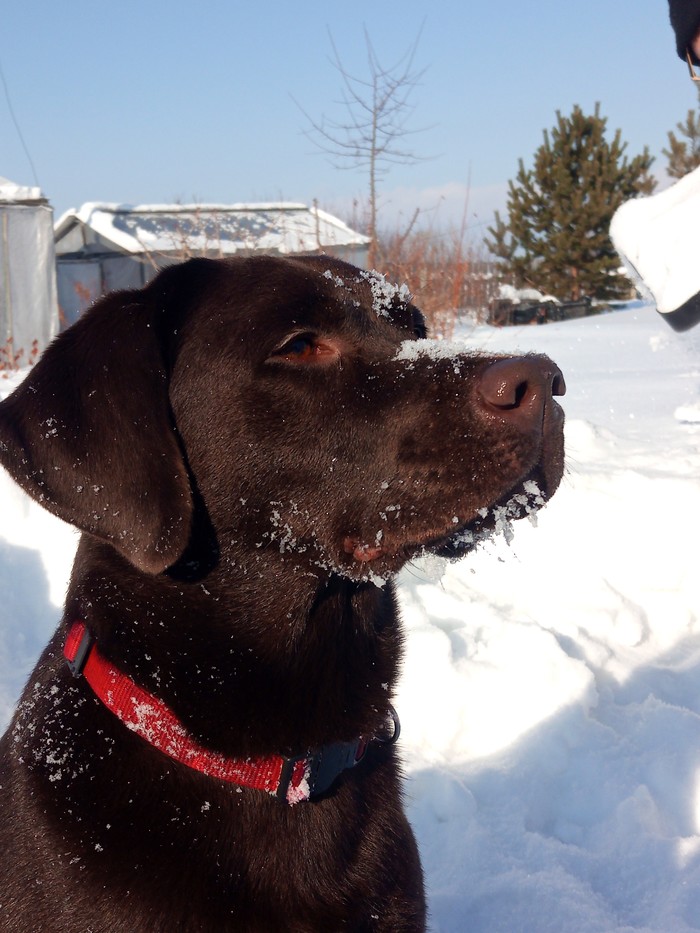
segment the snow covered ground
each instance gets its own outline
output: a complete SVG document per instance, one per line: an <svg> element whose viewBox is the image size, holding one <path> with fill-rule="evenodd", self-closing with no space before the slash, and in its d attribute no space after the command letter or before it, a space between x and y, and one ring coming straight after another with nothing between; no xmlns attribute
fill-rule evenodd
<svg viewBox="0 0 700 933"><path fill-rule="evenodd" d="M520 521L510 546L501 538L455 565L426 562L407 568L399 578L408 638L404 673L396 704L402 719L409 811L423 853L434 933L680 933L700 929L700 423L693 423L693 406L700 398L700 332L676 336L650 307L641 307L600 317L522 329L467 328L460 336L472 348L546 351L562 366L566 379L568 471L558 495L538 517L537 527ZM4 726L30 668L58 618L75 540L73 533L26 499L0 474L0 728ZM9 389L11 381L0 380L0 395Z"/></svg>

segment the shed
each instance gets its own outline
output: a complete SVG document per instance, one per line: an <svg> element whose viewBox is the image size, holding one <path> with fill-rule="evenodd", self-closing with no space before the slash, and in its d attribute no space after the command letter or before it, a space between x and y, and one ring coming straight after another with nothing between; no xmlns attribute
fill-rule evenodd
<svg viewBox="0 0 700 933"><path fill-rule="evenodd" d="M22 186L0 176L0 368L21 366L46 347L58 330L58 314L52 208L38 187Z"/></svg>
<svg viewBox="0 0 700 933"><path fill-rule="evenodd" d="M355 231L329 213L303 204L282 202L226 205L150 205L134 206L88 202L78 210L70 210L60 218L55 227L59 302L63 324L72 323L84 308L101 295L114 289L143 287L161 268L197 255L215 257L237 254L303 254L328 253L363 267L366 263L369 238Z"/></svg>

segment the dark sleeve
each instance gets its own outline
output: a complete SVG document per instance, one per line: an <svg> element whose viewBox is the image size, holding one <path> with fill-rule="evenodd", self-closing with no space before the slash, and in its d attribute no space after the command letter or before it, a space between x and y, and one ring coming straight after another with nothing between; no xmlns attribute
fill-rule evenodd
<svg viewBox="0 0 700 933"><path fill-rule="evenodd" d="M678 55L684 60L686 51L700 26L700 0L669 0L670 20L676 36L676 44Z"/></svg>

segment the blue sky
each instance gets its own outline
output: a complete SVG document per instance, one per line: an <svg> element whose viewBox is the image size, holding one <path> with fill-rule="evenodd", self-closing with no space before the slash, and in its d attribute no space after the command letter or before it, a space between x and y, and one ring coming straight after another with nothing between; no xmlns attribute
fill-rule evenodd
<svg viewBox="0 0 700 933"><path fill-rule="evenodd" d="M295 101L316 117L338 115L339 79L330 62L329 29L348 70L362 75L366 66L363 27L367 27L382 64L393 64L421 32L415 66L427 69L414 94L413 127L429 127L411 140L415 153L431 157L412 166L396 166L382 183L385 220L409 216L417 205L443 225L461 216L469 187L469 225L477 237L505 199L506 182L515 175L519 156L528 162L559 109L567 114L576 103L589 112L599 100L610 131L620 128L632 156L647 145L656 157L655 174L665 178L662 151L670 131L698 98L675 49L665 0L592 0L575 4L560 0L482 2L363 0L348 2L177 2L5 0L0 33L0 61L15 114L42 187L58 214L87 200L138 203L189 201L226 203L256 200L319 200L322 206L341 213L366 190L364 174L333 168L303 133L306 122ZM0 175L31 185L34 177L0 86Z"/></svg>

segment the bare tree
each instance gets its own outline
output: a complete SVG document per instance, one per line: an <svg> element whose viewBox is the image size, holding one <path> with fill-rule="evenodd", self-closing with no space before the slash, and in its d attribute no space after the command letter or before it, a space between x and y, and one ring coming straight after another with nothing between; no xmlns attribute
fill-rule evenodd
<svg viewBox="0 0 700 933"><path fill-rule="evenodd" d="M331 62L341 78L341 97L338 103L344 114L339 120L324 118L315 121L301 108L310 125L307 134L320 149L331 157L332 164L337 168L366 170L368 181L368 209L367 232L370 238L368 262L372 268L378 259L378 234L377 229L379 180L396 164L413 164L421 160L406 143L407 137L422 130L409 128L408 124L414 108L409 99L426 70L415 71L414 64L420 33L409 49L390 67L384 67L379 60L368 32L364 27L364 35L367 58L367 75L359 76L350 73L343 63L330 31L329 35L332 51Z"/></svg>

